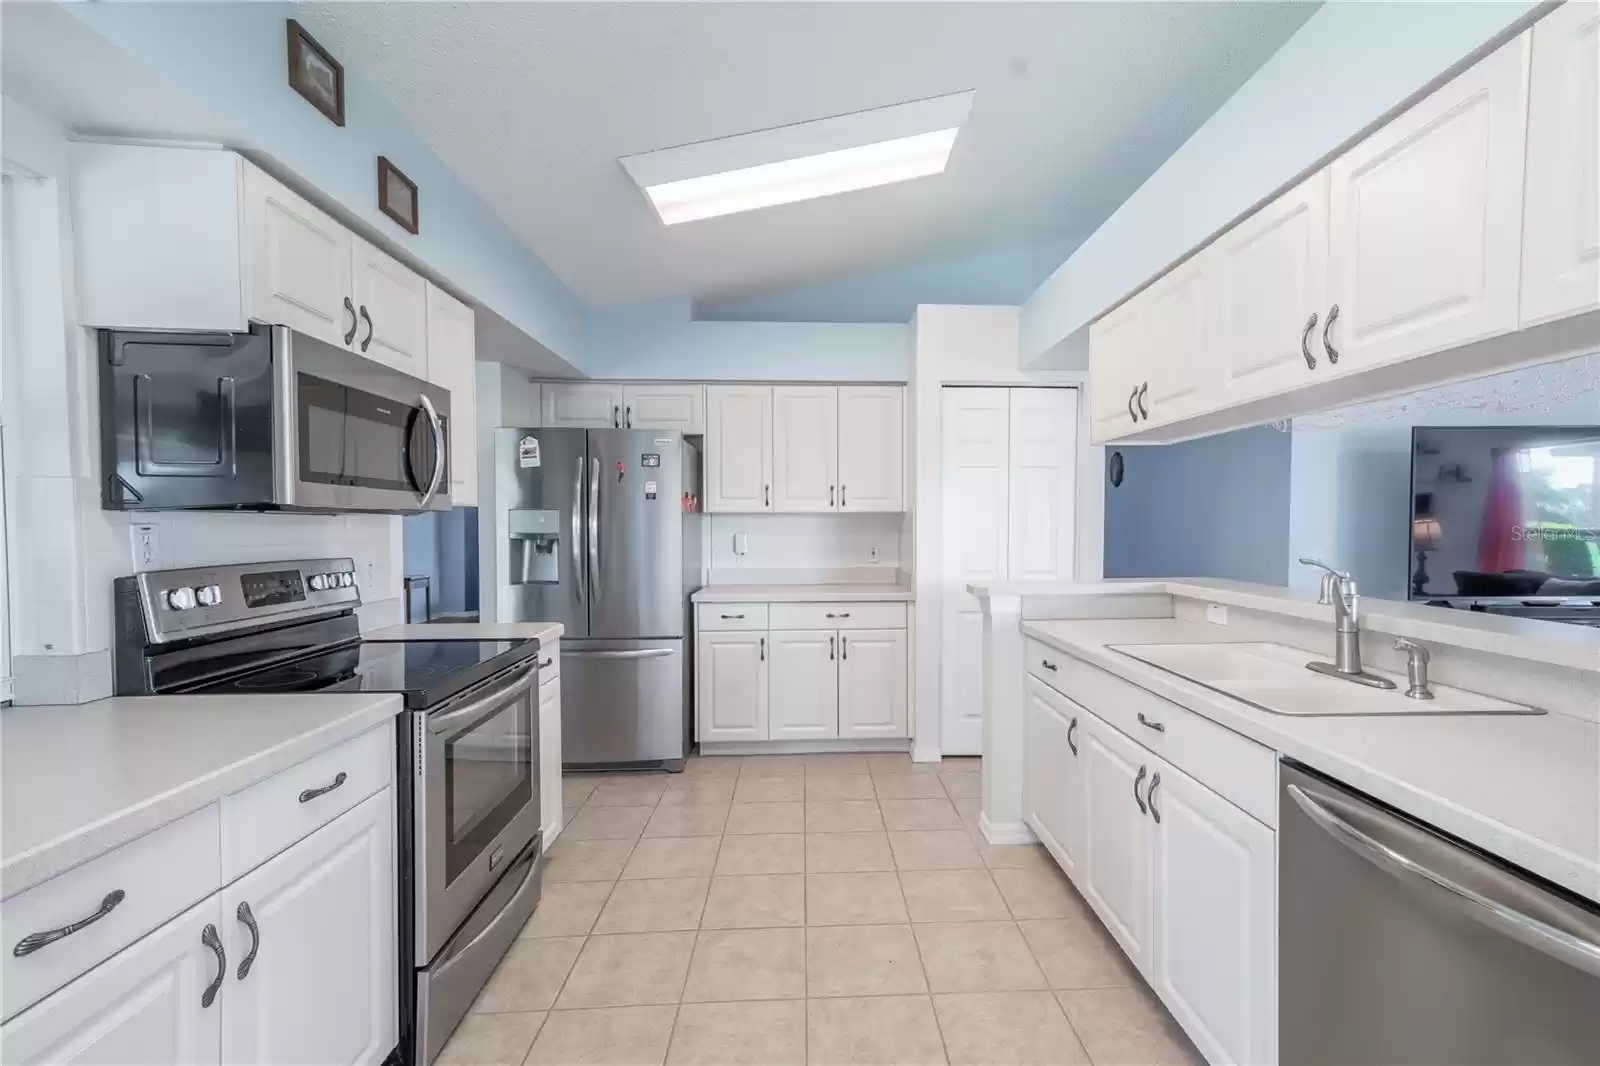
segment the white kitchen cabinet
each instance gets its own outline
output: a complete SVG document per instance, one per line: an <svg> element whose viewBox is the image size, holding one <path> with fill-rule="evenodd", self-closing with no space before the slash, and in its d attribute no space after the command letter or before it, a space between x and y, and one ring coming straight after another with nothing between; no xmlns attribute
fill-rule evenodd
<svg viewBox="0 0 1600 1066"><path fill-rule="evenodd" d="M1007 570L1011 580L1050 580L1071 577L1075 568L1075 521L1077 434L1077 394L1072 389L1009 389L1009 403L1007 499Z"/></svg>
<svg viewBox="0 0 1600 1066"><path fill-rule="evenodd" d="M427 376L429 381L450 391L448 437L451 502L453 506L477 506L477 427L475 365L475 318L473 309L427 281Z"/></svg>
<svg viewBox="0 0 1600 1066"><path fill-rule="evenodd" d="M1147 971L1150 962L1152 909L1151 880L1152 851L1149 840L1151 822L1144 809L1143 791L1149 783L1152 755L1092 714L1080 729L1080 757L1084 771L1084 876L1078 886L1131 961L1142 971Z"/></svg>
<svg viewBox="0 0 1600 1066"><path fill-rule="evenodd" d="M715 631L698 633L696 645L697 739L702 742L743 741L764 741L769 739L767 637L765 632Z"/></svg>
<svg viewBox="0 0 1600 1066"><path fill-rule="evenodd" d="M392 789L385 788L223 890L221 900L230 976L223 993L222 1058L223 1063L373 1063L381 1061L397 1043L396 896Z"/></svg>
<svg viewBox="0 0 1600 1066"><path fill-rule="evenodd" d="M1590 0L1569 0L1533 26L1527 146L1520 324L1524 327L1600 308L1600 5Z"/></svg>
<svg viewBox="0 0 1600 1066"><path fill-rule="evenodd" d="M385 252L359 237L351 236L351 293L356 306L360 327L354 339L355 349L368 358L421 379L427 377L428 311L428 284L422 277Z"/></svg>
<svg viewBox="0 0 1600 1066"><path fill-rule="evenodd" d="M1345 152L1330 164L1329 320L1324 319L1325 354L1341 374L1355 373L1509 332L1518 328L1518 289L1521 258L1529 37L1525 32Z"/></svg>
<svg viewBox="0 0 1600 1066"><path fill-rule="evenodd" d="M1042 683L1029 678L1025 700L1025 741L1027 746L1025 776L1025 819L1066 873L1076 881L1080 875L1079 859L1085 827L1084 778L1081 754L1087 714Z"/></svg>
<svg viewBox="0 0 1600 1066"><path fill-rule="evenodd" d="M1210 326L1207 305L1207 271L1210 257L1203 253L1169 271L1142 296L1143 312L1147 319L1135 362L1137 390L1133 404L1140 416L1140 425L1158 425L1184 418L1204 405L1215 379L1215 367L1208 335Z"/></svg>
<svg viewBox="0 0 1600 1066"><path fill-rule="evenodd" d="M701 434L705 432L705 387L701 385L655 384L628 385L622 387L623 423L625 428L676 430L684 434Z"/></svg>
<svg viewBox="0 0 1600 1066"><path fill-rule="evenodd" d="M1140 362L1147 327L1142 292L1090 325L1090 384L1091 440L1098 444L1137 430L1140 420L1133 400L1138 390Z"/></svg>
<svg viewBox="0 0 1600 1066"><path fill-rule="evenodd" d="M621 385L610 383L581 383L571 384L545 383L542 388L542 425L546 428L621 428L623 424L623 391Z"/></svg>
<svg viewBox="0 0 1600 1066"><path fill-rule="evenodd" d="M773 452L773 388L762 386L708 386L707 391L707 421L705 447L705 510L709 512L755 512L772 510Z"/></svg>
<svg viewBox="0 0 1600 1066"><path fill-rule="evenodd" d="M561 743L561 693L559 676L547 677L541 668L541 682L539 687L538 724L541 821L544 835L543 845L547 850L559 835L564 825ZM559 653L558 649L552 657L558 661Z"/></svg>
<svg viewBox="0 0 1600 1066"><path fill-rule="evenodd" d="M841 678L838 659L839 634L834 631L813 630L809 631L773 631L770 635L768 676L769 740L831 738L841 736Z"/></svg>
<svg viewBox="0 0 1600 1066"><path fill-rule="evenodd" d="M243 164L244 251L249 292L247 317L284 325L340 347L348 347L364 333L352 284L353 249L356 239L342 224L253 165Z"/></svg>
<svg viewBox="0 0 1600 1066"><path fill-rule="evenodd" d="M904 510L904 389L899 386L840 386L837 390L837 454L839 489L838 510L848 512L899 512Z"/></svg>
<svg viewBox="0 0 1600 1066"><path fill-rule="evenodd" d="M1322 350L1318 330L1329 307L1327 292L1329 174L1325 168L1222 235L1202 256L1209 257L1207 305L1213 318L1210 350L1218 375L1216 403L1231 404L1284 392L1331 368Z"/></svg>
<svg viewBox="0 0 1600 1066"><path fill-rule="evenodd" d="M220 940L224 919L220 898L214 894L166 923L0 1028L0 1061L19 1064L110 1063L143 1066L170 1066L174 1064L213 1064L219 1062L224 997L230 995L235 956L228 955L228 966L219 969L219 954L203 941L208 929ZM221 976L220 990L207 1004L204 994Z"/></svg>
<svg viewBox="0 0 1600 1066"><path fill-rule="evenodd" d="M1196 780L1163 761L1154 759L1149 791L1153 919L1147 975L1151 984L1210 1063L1268 1063L1277 1061L1276 944L1276 834Z"/></svg>
<svg viewBox="0 0 1600 1066"><path fill-rule="evenodd" d="M894 738L908 736L908 643L906 630L856 630L839 632L838 691L838 734L846 738Z"/></svg>
<svg viewBox="0 0 1600 1066"><path fill-rule="evenodd" d="M772 391L772 510L779 512L824 512L836 509L839 463L838 440L838 388L830 386L777 386Z"/></svg>

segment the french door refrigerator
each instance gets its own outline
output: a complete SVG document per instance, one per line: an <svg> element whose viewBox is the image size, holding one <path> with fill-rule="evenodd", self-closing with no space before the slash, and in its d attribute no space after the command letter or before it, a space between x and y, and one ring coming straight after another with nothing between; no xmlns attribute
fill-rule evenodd
<svg viewBox="0 0 1600 1066"><path fill-rule="evenodd" d="M681 768L691 743L690 705L689 596L701 583L699 452L677 432L649 430L496 429L493 506L496 586L495 620L561 622L562 762L568 768L649 767Z"/></svg>

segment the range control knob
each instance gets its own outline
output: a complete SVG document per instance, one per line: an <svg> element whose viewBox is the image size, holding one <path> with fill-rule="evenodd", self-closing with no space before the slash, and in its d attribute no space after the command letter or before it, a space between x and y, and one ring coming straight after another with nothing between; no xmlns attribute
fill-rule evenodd
<svg viewBox="0 0 1600 1066"><path fill-rule="evenodd" d="M209 585L202 587L198 587L194 591L197 602L204 607L216 606L222 602L222 591L218 585Z"/></svg>
<svg viewBox="0 0 1600 1066"><path fill-rule="evenodd" d="M308 581L309 587L314 591L326 591L331 587L330 580L331 575L323 574L313 574Z"/></svg>
<svg viewBox="0 0 1600 1066"><path fill-rule="evenodd" d="M355 577L353 572L347 571L339 574L340 584L343 587L354 587L355 583Z"/></svg>
<svg viewBox="0 0 1600 1066"><path fill-rule="evenodd" d="M194 589L186 587L182 587L166 590L164 594L165 602L170 609L177 611L189 610L196 606L197 601Z"/></svg>

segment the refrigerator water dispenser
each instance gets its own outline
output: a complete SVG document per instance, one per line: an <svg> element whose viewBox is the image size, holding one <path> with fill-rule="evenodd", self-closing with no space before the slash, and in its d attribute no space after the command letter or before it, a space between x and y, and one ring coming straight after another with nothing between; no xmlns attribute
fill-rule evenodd
<svg viewBox="0 0 1600 1066"><path fill-rule="evenodd" d="M511 584L559 584L561 578L559 568L560 551L559 512L552 510L511 509L508 513L509 551L509 578Z"/></svg>

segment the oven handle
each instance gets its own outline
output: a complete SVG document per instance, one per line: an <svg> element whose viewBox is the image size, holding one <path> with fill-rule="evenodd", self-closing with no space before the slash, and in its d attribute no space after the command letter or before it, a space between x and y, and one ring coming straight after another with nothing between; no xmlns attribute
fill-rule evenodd
<svg viewBox="0 0 1600 1066"><path fill-rule="evenodd" d="M427 508L437 492L444 473L446 461L444 436L441 421L427 395L419 394L420 402L429 420L429 424L435 447L435 461L433 474L428 487L420 503L420 507Z"/></svg>
<svg viewBox="0 0 1600 1066"><path fill-rule="evenodd" d="M527 869L516 889L507 898L505 906L488 924L467 942L451 952L448 958L442 958L435 965L435 979L442 977L456 960L469 953L478 944L493 933L505 919L506 914L510 912L515 902L525 889L537 870L539 859L542 853L541 848L529 848L523 862L527 864Z"/></svg>
<svg viewBox="0 0 1600 1066"><path fill-rule="evenodd" d="M486 708L498 703L510 702L529 691L537 681L538 662L536 656L527 666L520 668L515 680L504 687L498 688L458 709L437 717L429 717L428 722L429 732L435 734L448 731L455 723L477 716Z"/></svg>
<svg viewBox="0 0 1600 1066"><path fill-rule="evenodd" d="M640 659L669 656L675 653L676 648L656 648L652 649L606 650L562 650L562 657L586 657L610 659Z"/></svg>

